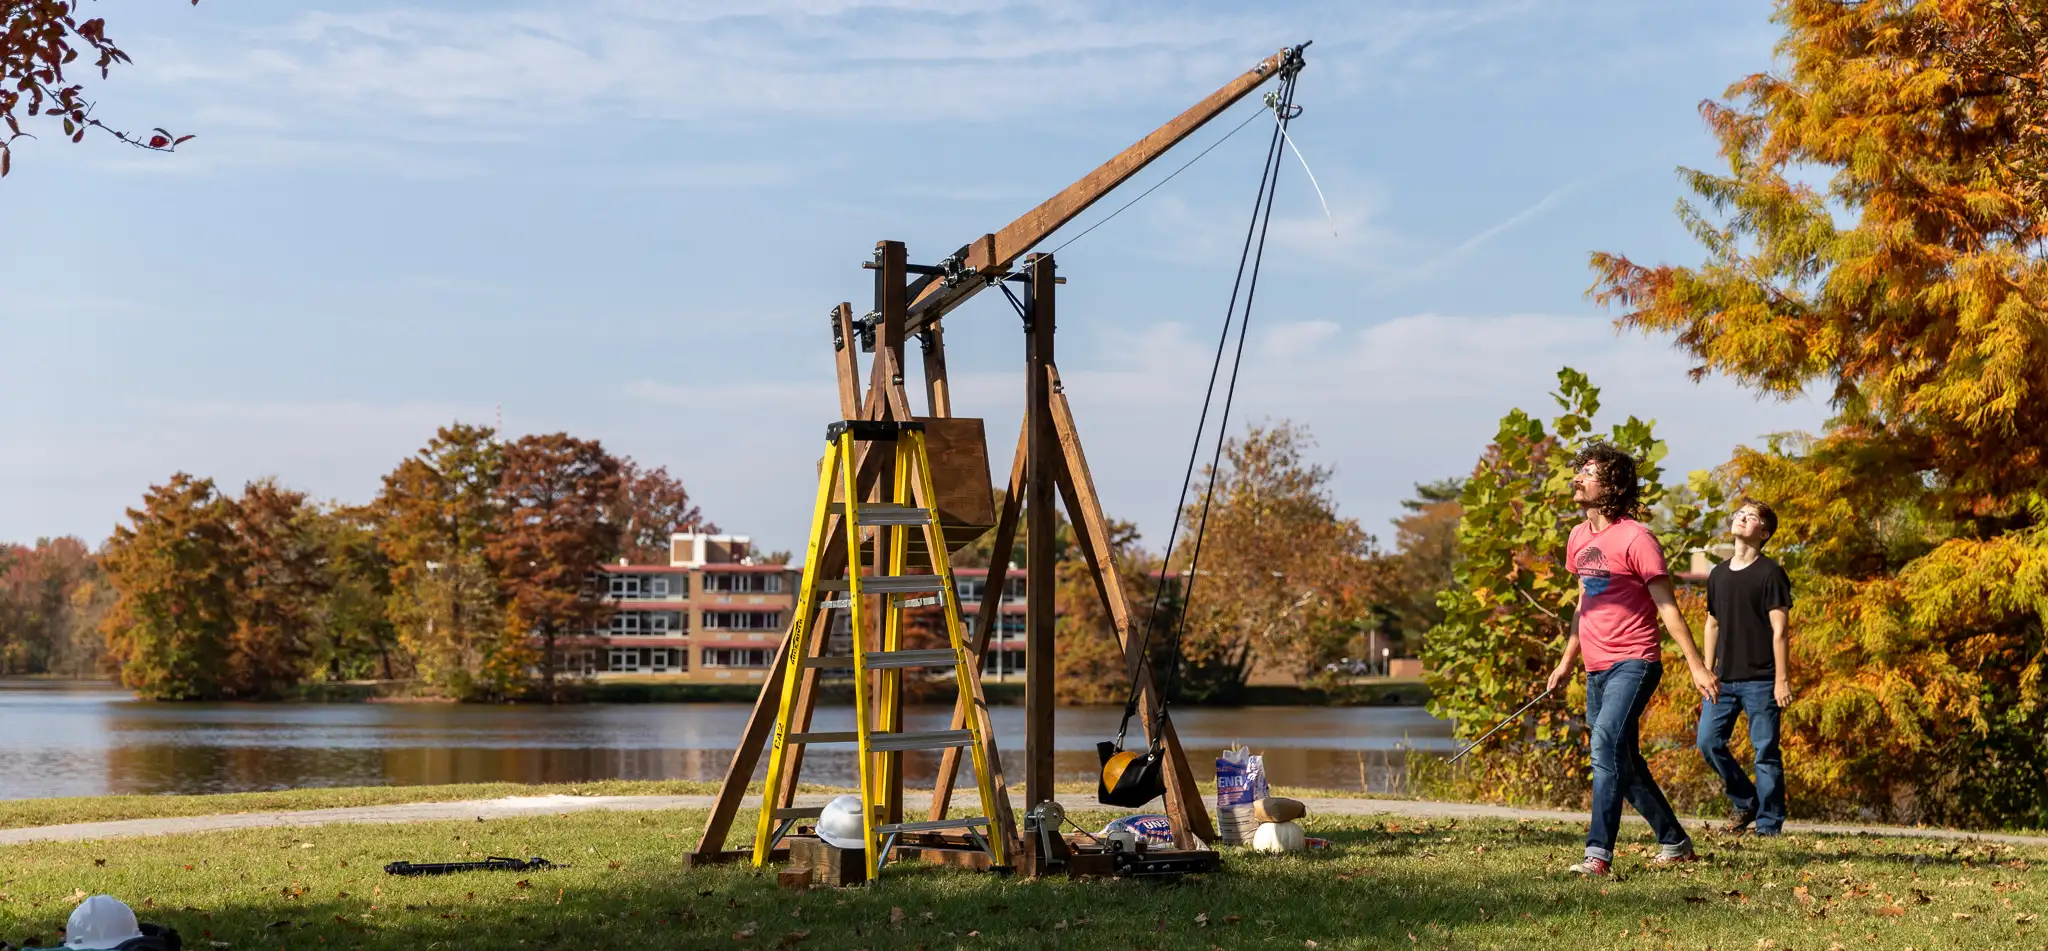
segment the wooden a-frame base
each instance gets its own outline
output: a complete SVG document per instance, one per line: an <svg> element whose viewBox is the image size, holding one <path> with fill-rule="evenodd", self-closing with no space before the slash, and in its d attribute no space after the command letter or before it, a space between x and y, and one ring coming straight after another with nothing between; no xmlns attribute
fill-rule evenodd
<svg viewBox="0 0 2048 951"><path fill-rule="evenodd" d="M1165 751L1166 807L1179 849L1214 841L1215 833L1190 764L1167 715L1144 648L1145 631L1133 629L1130 604L1114 565L1108 527L1053 358L1053 264L1050 256L1034 256L1026 289L1027 389L1023 427L996 520L992 563L970 636L978 670L995 628L1010 566L1002 554L1011 550L1021 522L1027 530L1026 810L1053 796L1053 749L1052 498L1057 494L1066 511L1100 598L1122 644L1127 674L1135 679L1147 742L1158 741ZM877 309L880 334L864 400L853 348L858 331L847 303L833 312L841 346L836 359L841 413L845 418L911 419L903 369L906 268L902 244L883 241L877 251ZM748 850L726 850L725 842L771 735L787 664L771 665L695 849L686 857L692 864L731 861L752 856ZM963 728L967 715L981 717L998 801L985 808L997 833L1024 854L988 716L986 700L977 678L954 712L952 728ZM924 336L926 389L933 417L952 416L940 326L932 325ZM931 819L945 818L958 780L960 749L943 751L928 812ZM863 494L881 491L888 468L887 450L864 453L857 461L857 485ZM846 571L844 534L834 526L820 556L819 577L833 577ZM800 747L779 787L764 796L774 809L792 806L802 766ZM817 669L811 668L798 685L797 728L807 728L817 699ZM901 773L897 767L889 801L890 821L901 821ZM799 604L796 611L818 611L816 631L829 631L830 612ZM810 638L812 650L822 649L826 636ZM790 648L786 630L778 656Z"/></svg>

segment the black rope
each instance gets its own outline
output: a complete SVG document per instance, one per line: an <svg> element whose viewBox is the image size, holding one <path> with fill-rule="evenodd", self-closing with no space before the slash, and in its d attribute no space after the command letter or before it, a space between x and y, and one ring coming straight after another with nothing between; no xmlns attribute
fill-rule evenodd
<svg viewBox="0 0 2048 951"><path fill-rule="evenodd" d="M1237 318L1237 300L1243 287L1247 263L1252 262L1254 288L1256 284L1257 262L1252 259L1255 234L1260 255L1263 251L1262 221L1270 221L1271 196L1277 186L1278 166L1284 158L1282 132L1287 110L1283 105L1271 139L1253 209L1211 369L1204 400L1166 546L1165 564L1169 564L1185 511L1185 504L1211 406L1223 352L1227 349L1231 326ZM1139 654L1141 666L1149 657L1150 646L1168 577L1163 569L1148 616ZM1134 675L1116 740L1117 749L1123 749L1130 720L1138 713L1139 678ZM1172 685L1178 688L1180 661L1178 654L1186 613L1183 608L1181 620L1174 631ZM1291 104L1295 79L1290 73L1283 81L1282 103ZM1232 395L1242 355L1243 335L1240 326L1240 341L1229 387ZM1193 571L1199 560L1200 532L1198 528L1195 561L1191 562L1188 592L1193 588ZM1219 427L1219 450L1228 416L1228 396L1223 420ZM1151 734L1156 738L1159 732L1155 727ZM1162 696L1161 716L1166 705ZM1245 316L1249 318L1249 296ZM1207 520L1205 503L1203 525ZM1213 496L1213 462L1211 488Z"/></svg>
<svg viewBox="0 0 2048 951"><path fill-rule="evenodd" d="M1222 450L1226 442L1227 430L1261 267L1264 247L1274 206L1273 198L1277 188L1278 170L1276 166L1272 184L1265 198L1264 220L1258 226L1258 247L1252 259L1251 280L1246 290L1245 306L1239 324L1238 343L1229 380L1202 508L1195 532L1195 547L1191 557L1188 580L1182 598L1183 608L1178 618L1172 642L1173 663L1155 722L1154 735L1160 733L1158 726L1163 723L1166 708L1178 692L1184 661L1180 653L1188 612L1185 606L1192 604L1201 552L1206 536L1206 523L1215 490ZM1284 139L1284 127L1291 118L1294 83L1291 76L1282 89L1277 114L1276 129Z"/></svg>

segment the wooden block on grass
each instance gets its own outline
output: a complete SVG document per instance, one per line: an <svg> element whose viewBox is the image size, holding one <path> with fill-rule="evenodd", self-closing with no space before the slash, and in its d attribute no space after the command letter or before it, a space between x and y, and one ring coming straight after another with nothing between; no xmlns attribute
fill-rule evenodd
<svg viewBox="0 0 2048 951"><path fill-rule="evenodd" d="M790 859L793 864L806 867L811 871L813 884L836 887L861 884L866 881L865 850L838 848L817 838L792 836L783 840L789 845Z"/></svg>
<svg viewBox="0 0 2048 951"><path fill-rule="evenodd" d="M813 882L813 874L812 869L806 866L794 866L778 871L778 885L783 888L795 891L807 890Z"/></svg>

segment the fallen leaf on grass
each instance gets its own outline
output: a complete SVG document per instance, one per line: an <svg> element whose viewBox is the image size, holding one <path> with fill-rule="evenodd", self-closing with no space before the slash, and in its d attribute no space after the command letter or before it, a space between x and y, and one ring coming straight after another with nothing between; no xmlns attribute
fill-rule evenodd
<svg viewBox="0 0 2048 951"><path fill-rule="evenodd" d="M518 889L526 889L530 887L530 880L521 879L515 882L515 887Z"/></svg>
<svg viewBox="0 0 2048 951"><path fill-rule="evenodd" d="M802 930L788 933L777 942L780 947L791 947L803 941L809 937L811 933L809 930Z"/></svg>
<svg viewBox="0 0 2048 951"><path fill-rule="evenodd" d="M758 932L758 924L754 922L749 922L739 930L734 932L731 937L735 941L742 941L750 939Z"/></svg>
<svg viewBox="0 0 2048 951"><path fill-rule="evenodd" d="M1890 905L1877 908L1874 913L1882 916L1891 917L1902 917L1905 913L1904 908L1896 905Z"/></svg>
<svg viewBox="0 0 2048 951"><path fill-rule="evenodd" d="M1207 912L1202 912L1197 915L1194 922L1200 927L1208 927L1210 919Z"/></svg>
<svg viewBox="0 0 2048 951"><path fill-rule="evenodd" d="M1967 921L1972 920L1974 916L1969 913L1959 912L1952 913L1952 920L1963 921Z"/></svg>
<svg viewBox="0 0 2048 951"><path fill-rule="evenodd" d="M1703 904L1708 903L1710 899L1704 896L1694 895L1686 895L1683 900L1689 904Z"/></svg>
<svg viewBox="0 0 2048 951"><path fill-rule="evenodd" d="M1233 925L1239 923L1242 919L1240 915L1235 914L1225 915L1221 922L1227 925Z"/></svg>
<svg viewBox="0 0 2048 951"><path fill-rule="evenodd" d="M2039 918L2039 914L2021 914L2016 916L2014 920L2015 924L2031 924Z"/></svg>
<svg viewBox="0 0 2048 951"><path fill-rule="evenodd" d="M1318 943L1311 939L1304 941L1304 948L1313 949L1318 947Z"/></svg>
<svg viewBox="0 0 2048 951"><path fill-rule="evenodd" d="M104 867L108 861L104 858L95 858L94 863L96 867Z"/></svg>
<svg viewBox="0 0 2048 951"><path fill-rule="evenodd" d="M890 910L889 920L893 923L899 923L905 919L905 913L901 907L893 906ZM1066 921L1061 921L1058 927L1065 927Z"/></svg>

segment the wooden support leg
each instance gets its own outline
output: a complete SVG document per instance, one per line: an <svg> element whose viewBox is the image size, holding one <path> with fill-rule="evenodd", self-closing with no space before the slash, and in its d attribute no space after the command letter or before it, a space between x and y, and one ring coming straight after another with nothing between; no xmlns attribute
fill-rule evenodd
<svg viewBox="0 0 2048 951"><path fill-rule="evenodd" d="M1049 255L1033 255L1026 335L1027 359L1027 397L1025 413L1028 428L1026 524L1026 701L1025 806L1027 810L1055 796L1054 590L1056 582L1053 545L1055 526L1053 506L1058 447L1051 419L1048 370L1054 364L1055 295L1053 260Z"/></svg>
<svg viewBox="0 0 2048 951"><path fill-rule="evenodd" d="M1139 713L1149 742L1156 722L1164 728L1160 739L1166 755L1166 804L1179 848L1190 847L1189 834L1208 842L1216 838L1192 770L1168 719L1160 716L1161 699L1144 648L1145 632L1133 629L1132 614L1120 577L1116 574L1107 523L1084 454L1075 421L1055 367L1046 368L1051 414L1061 451L1060 484L1063 500L1100 595L1122 642L1130 675L1136 680L1140 703Z"/></svg>

